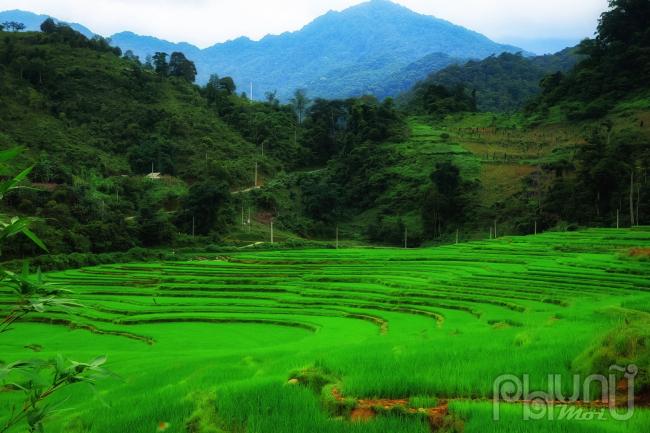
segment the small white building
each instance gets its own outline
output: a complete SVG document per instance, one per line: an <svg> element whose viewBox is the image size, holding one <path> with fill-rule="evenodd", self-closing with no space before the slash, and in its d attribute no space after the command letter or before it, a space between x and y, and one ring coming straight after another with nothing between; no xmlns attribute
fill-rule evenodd
<svg viewBox="0 0 650 433"><path fill-rule="evenodd" d="M162 176L160 172L152 172L148 174L147 173L146 177L153 180L159 180L163 177Z"/></svg>

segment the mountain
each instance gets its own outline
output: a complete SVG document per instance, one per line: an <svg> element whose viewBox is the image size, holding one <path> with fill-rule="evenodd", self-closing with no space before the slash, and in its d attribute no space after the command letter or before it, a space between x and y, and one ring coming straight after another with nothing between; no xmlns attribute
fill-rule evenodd
<svg viewBox="0 0 650 433"><path fill-rule="evenodd" d="M332 11L318 18L297 32L268 36L256 42L244 37L208 48L202 52L199 62L204 80L206 70L232 76L240 86L253 82L259 95L266 91L277 90L280 97L285 99L295 88L305 88L313 95L328 97L347 97L376 85L411 64L433 53L440 53L463 59L482 58L503 52L520 52L519 48L495 43L483 35L434 17L422 15L387 0L374 0L337 12ZM354 74L342 73L353 70Z"/></svg>
<svg viewBox="0 0 650 433"><path fill-rule="evenodd" d="M375 84L366 91L375 95L379 98L384 98L390 96L398 95L409 90L432 73L443 69L452 65L465 63L464 59L457 58L441 53L433 53L422 58L414 62L385 78L380 82Z"/></svg>
<svg viewBox="0 0 650 433"><path fill-rule="evenodd" d="M197 59L201 54L201 50L197 47L188 43L175 43L149 36L142 36L128 31L113 34L110 38L112 45L121 47L125 51L130 50L144 62L148 55L152 55L157 52L162 52L171 53L177 51L183 52L189 59Z"/></svg>
<svg viewBox="0 0 650 433"><path fill-rule="evenodd" d="M40 24L51 16L37 14L20 10L0 11L0 23L8 21L13 21L23 23L26 27L25 31L40 31ZM63 23L68 25L88 38L91 38L96 35L89 29L81 24L65 22L52 17L57 23Z"/></svg>
<svg viewBox="0 0 650 433"><path fill-rule="evenodd" d="M520 37L518 38L510 38L509 42L518 46L520 46L538 55L552 54L561 51L566 48L575 46L579 44L581 40L579 37L569 38L545 37L547 38L530 38Z"/></svg>
<svg viewBox="0 0 650 433"><path fill-rule="evenodd" d="M546 75L558 72L568 72L581 58L576 52L576 48L569 48L555 54L535 57L525 57L520 54L503 53L498 56L492 56L480 61L473 60L462 64L455 64L433 73L429 77L418 84L413 90L398 98L401 103L407 103L421 89L429 85L440 85L451 88L461 85L472 91L476 89L476 96L477 108L482 111L510 111L519 109L528 101L540 93L540 82Z"/></svg>
<svg viewBox="0 0 650 433"><path fill-rule="evenodd" d="M296 88L305 88L312 97L340 98L372 92L382 97L394 95L406 89L429 73L448 65L440 56L448 56L457 60L480 59L503 52L520 52L520 48L499 44L480 34L437 18L419 14L387 0L372 0L339 12L331 11L310 23L299 31L267 36L257 41L242 37L201 50L191 44L170 42L153 37L124 32L111 36L112 44L134 52L142 60L158 51L169 52L180 51L196 63L199 83L206 83L211 73L233 77L240 90L248 91L250 83L254 83L254 97L259 100L265 92L276 90L280 99L287 100ZM35 31L46 16L17 11L5 12L5 18L22 22ZM93 33L84 27L82 33Z"/></svg>

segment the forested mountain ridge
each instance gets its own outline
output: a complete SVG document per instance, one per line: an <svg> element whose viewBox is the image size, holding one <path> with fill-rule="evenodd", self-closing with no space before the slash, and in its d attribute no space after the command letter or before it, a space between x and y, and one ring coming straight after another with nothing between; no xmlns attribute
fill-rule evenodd
<svg viewBox="0 0 650 433"><path fill-rule="evenodd" d="M186 183L175 179L185 179L195 183L210 182L214 189L205 199L224 200L229 190L251 182L256 146L244 139L210 110L198 88L185 78L156 72L130 59L120 57L120 52L100 39L89 40L65 26L56 27L52 27L47 33L3 33L0 45L0 145L2 149L21 147L23 164L35 164L29 179L41 186L36 191L24 190L10 197L8 204L20 211L43 218L42 235L53 252L125 250L138 245L148 245L169 242L178 229L171 224L178 215L167 212L183 208L181 201L188 191ZM153 171L169 177L167 182L152 183L144 177ZM269 158L260 157L258 161L262 172Z"/></svg>
<svg viewBox="0 0 650 433"><path fill-rule="evenodd" d="M40 26L43 21L50 17L47 15L40 14L19 10L9 10L5 11L0 11L0 23L9 22L15 22L23 24L25 26L24 30L29 31L40 31ZM88 28L78 23L66 23L57 19L52 17L56 22L65 23L88 38L92 38L95 34Z"/></svg>
<svg viewBox="0 0 650 433"><path fill-rule="evenodd" d="M540 81L547 75L559 72L568 72L580 59L576 48L568 48L555 54L535 57L526 57L520 54L503 53L497 56L491 56L482 60L472 60L462 64L457 62L436 72L431 73L426 79L416 85L412 91L400 96L401 101L407 102L418 89L431 84L440 85L451 88L461 85L476 92L477 108L482 111L515 111L521 108L532 98L541 93Z"/></svg>
<svg viewBox="0 0 650 433"><path fill-rule="evenodd" d="M483 35L434 17L422 15L387 0L373 0L339 12L330 12L314 20L298 31L266 36L257 42L243 37L201 50L189 44L177 44L146 36L140 36L130 32L119 33L111 37L113 43L125 51L131 50L143 60L158 51L180 51L197 64L198 82L205 83L212 72L232 76L240 89L248 89L251 81L254 85L254 96L259 100L266 92L276 91L279 98L286 101L296 88L305 88L314 96L333 98L356 96L377 90L379 96L394 96L392 89L402 89L413 84L409 77L406 83L383 88L385 80L394 80L403 69L436 53L460 59L478 59L503 52L520 52L520 48L495 43ZM416 79L423 79L430 70L423 71ZM447 66L433 62L430 66Z"/></svg>
<svg viewBox="0 0 650 433"><path fill-rule="evenodd" d="M650 28L647 24L650 20L650 2L642 0L613 0L609 10L602 14L599 24L597 37L583 41L579 47L579 53L586 56L576 67L566 73L558 73L547 77L541 85L544 92L527 107L528 113L544 118L554 111L558 111L569 120L597 119L604 116L622 100L642 96L650 90L648 78L650 74Z"/></svg>

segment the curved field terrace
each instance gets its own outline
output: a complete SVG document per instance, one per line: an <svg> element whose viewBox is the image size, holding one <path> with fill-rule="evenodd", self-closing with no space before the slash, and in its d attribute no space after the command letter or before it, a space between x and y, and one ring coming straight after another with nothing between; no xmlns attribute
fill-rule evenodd
<svg viewBox="0 0 650 433"><path fill-rule="evenodd" d="M515 237L419 250L379 249L244 251L200 261L116 264L45 274L47 281L71 289L76 300L86 308L49 311L16 324L3 342L0 353L12 359L28 356L36 348L46 354L64 353L74 359L89 359L107 353L109 369L116 375L101 382L96 395L84 388L75 388L66 401L74 410L60 412L52 422L54 432L245 432L249 433L386 432L645 432L650 431L647 366L650 337L650 264L646 252L650 245L650 228L628 230L594 229L586 231ZM525 396L499 406L500 420L493 419L495 382L505 374L527 379L531 391L546 391L549 374L559 376L564 394L571 395L573 375L606 374L609 365L638 363L634 416L622 422L609 416L584 419L559 414L568 406L596 411L610 403L596 397L593 402L575 401L545 409L558 415L527 419ZM614 398L621 414L630 402L625 383L619 376ZM2 313L9 312L9 293L0 295ZM0 392L0 404L8 410L13 402Z"/></svg>

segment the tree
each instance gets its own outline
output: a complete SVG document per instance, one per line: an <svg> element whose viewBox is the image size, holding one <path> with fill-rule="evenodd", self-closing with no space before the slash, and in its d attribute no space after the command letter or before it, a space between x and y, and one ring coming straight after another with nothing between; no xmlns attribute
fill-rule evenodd
<svg viewBox="0 0 650 433"><path fill-rule="evenodd" d="M129 161L134 172L142 174L151 173L153 164L154 171L171 175L175 174L175 156L177 151L177 147L173 141L157 136L145 141L138 146L133 148L129 155Z"/></svg>
<svg viewBox="0 0 650 433"><path fill-rule="evenodd" d="M222 89L224 90L230 95L234 94L236 91L236 86L232 77L227 76L220 79L219 82Z"/></svg>
<svg viewBox="0 0 650 433"><path fill-rule="evenodd" d="M645 43L650 42L648 39L648 20L650 17L650 3L646 0L610 0L609 5L609 10L602 14L598 26L598 33L597 42L603 46L611 46L620 44L637 43L640 38L646 38Z"/></svg>
<svg viewBox="0 0 650 433"><path fill-rule="evenodd" d="M155 72L162 76L169 76L169 65L167 61L168 54L163 52L156 52L152 59Z"/></svg>
<svg viewBox="0 0 650 433"><path fill-rule="evenodd" d="M153 200L147 200L142 206L138 214L139 232L139 239L144 247L150 247L170 244L174 238L175 229L168 216L164 211L157 208Z"/></svg>
<svg viewBox="0 0 650 433"><path fill-rule="evenodd" d="M298 124L302 124L303 122L304 115L311 101L307 96L305 89L299 89L294 92L293 98L291 98L290 102L293 107L297 117L298 117Z"/></svg>
<svg viewBox="0 0 650 433"><path fill-rule="evenodd" d="M430 177L432 183L425 195L422 208L422 219L424 232L428 235L439 236L454 221L458 226L463 215L467 219L466 211L472 199L471 194L476 190L476 186L473 182L463 181L459 168L450 162L437 163Z"/></svg>
<svg viewBox="0 0 650 433"><path fill-rule="evenodd" d="M128 50L123 54L124 59L128 60L133 62L140 63L140 59L139 56L135 55L133 51L132 50Z"/></svg>
<svg viewBox="0 0 650 433"><path fill-rule="evenodd" d="M180 52L173 52L171 56L168 68L168 72L170 76L173 76L183 78L190 82L194 82L197 74L197 71L194 63L186 58L184 54Z"/></svg>
<svg viewBox="0 0 650 433"><path fill-rule="evenodd" d="M215 178L211 178L196 184L191 187L187 196L182 204L183 211L178 214L176 224L188 233L192 233L193 229L195 234L203 235L207 235L212 232L223 232L231 221L229 213L230 193L227 183L220 179Z"/></svg>
<svg viewBox="0 0 650 433"><path fill-rule="evenodd" d="M462 85L458 85L451 89L440 85L429 83L425 83L415 88L414 96L408 105L409 110L416 113L421 113L437 116L443 116L450 113L459 112L474 112L477 110L476 105L476 96L473 92L468 94L466 90Z"/></svg>
<svg viewBox="0 0 650 433"><path fill-rule="evenodd" d="M154 70L152 55L147 55L145 58L144 69L147 70Z"/></svg>
<svg viewBox="0 0 650 433"><path fill-rule="evenodd" d="M23 56L19 56L14 60L13 65L18 71L18 76L22 79L24 78L24 74L26 70L29 66L29 60L27 57Z"/></svg>
<svg viewBox="0 0 650 433"><path fill-rule="evenodd" d="M43 33L48 33L48 34L56 32L56 31L58 27L55 21L51 18L47 18L41 25L40 28Z"/></svg>
<svg viewBox="0 0 650 433"><path fill-rule="evenodd" d="M217 101L222 90L219 76L216 74L211 74L208 82L205 87L205 95L209 106L214 105Z"/></svg>
<svg viewBox="0 0 650 433"><path fill-rule="evenodd" d="M273 90L275 91L269 91L265 93L265 98L267 103L275 107L279 106L280 101L278 100L277 95L277 91Z"/></svg>
<svg viewBox="0 0 650 433"><path fill-rule="evenodd" d="M22 23L14 21L7 21L2 24L3 28L4 28L10 31L17 32L25 30L26 26Z"/></svg>

